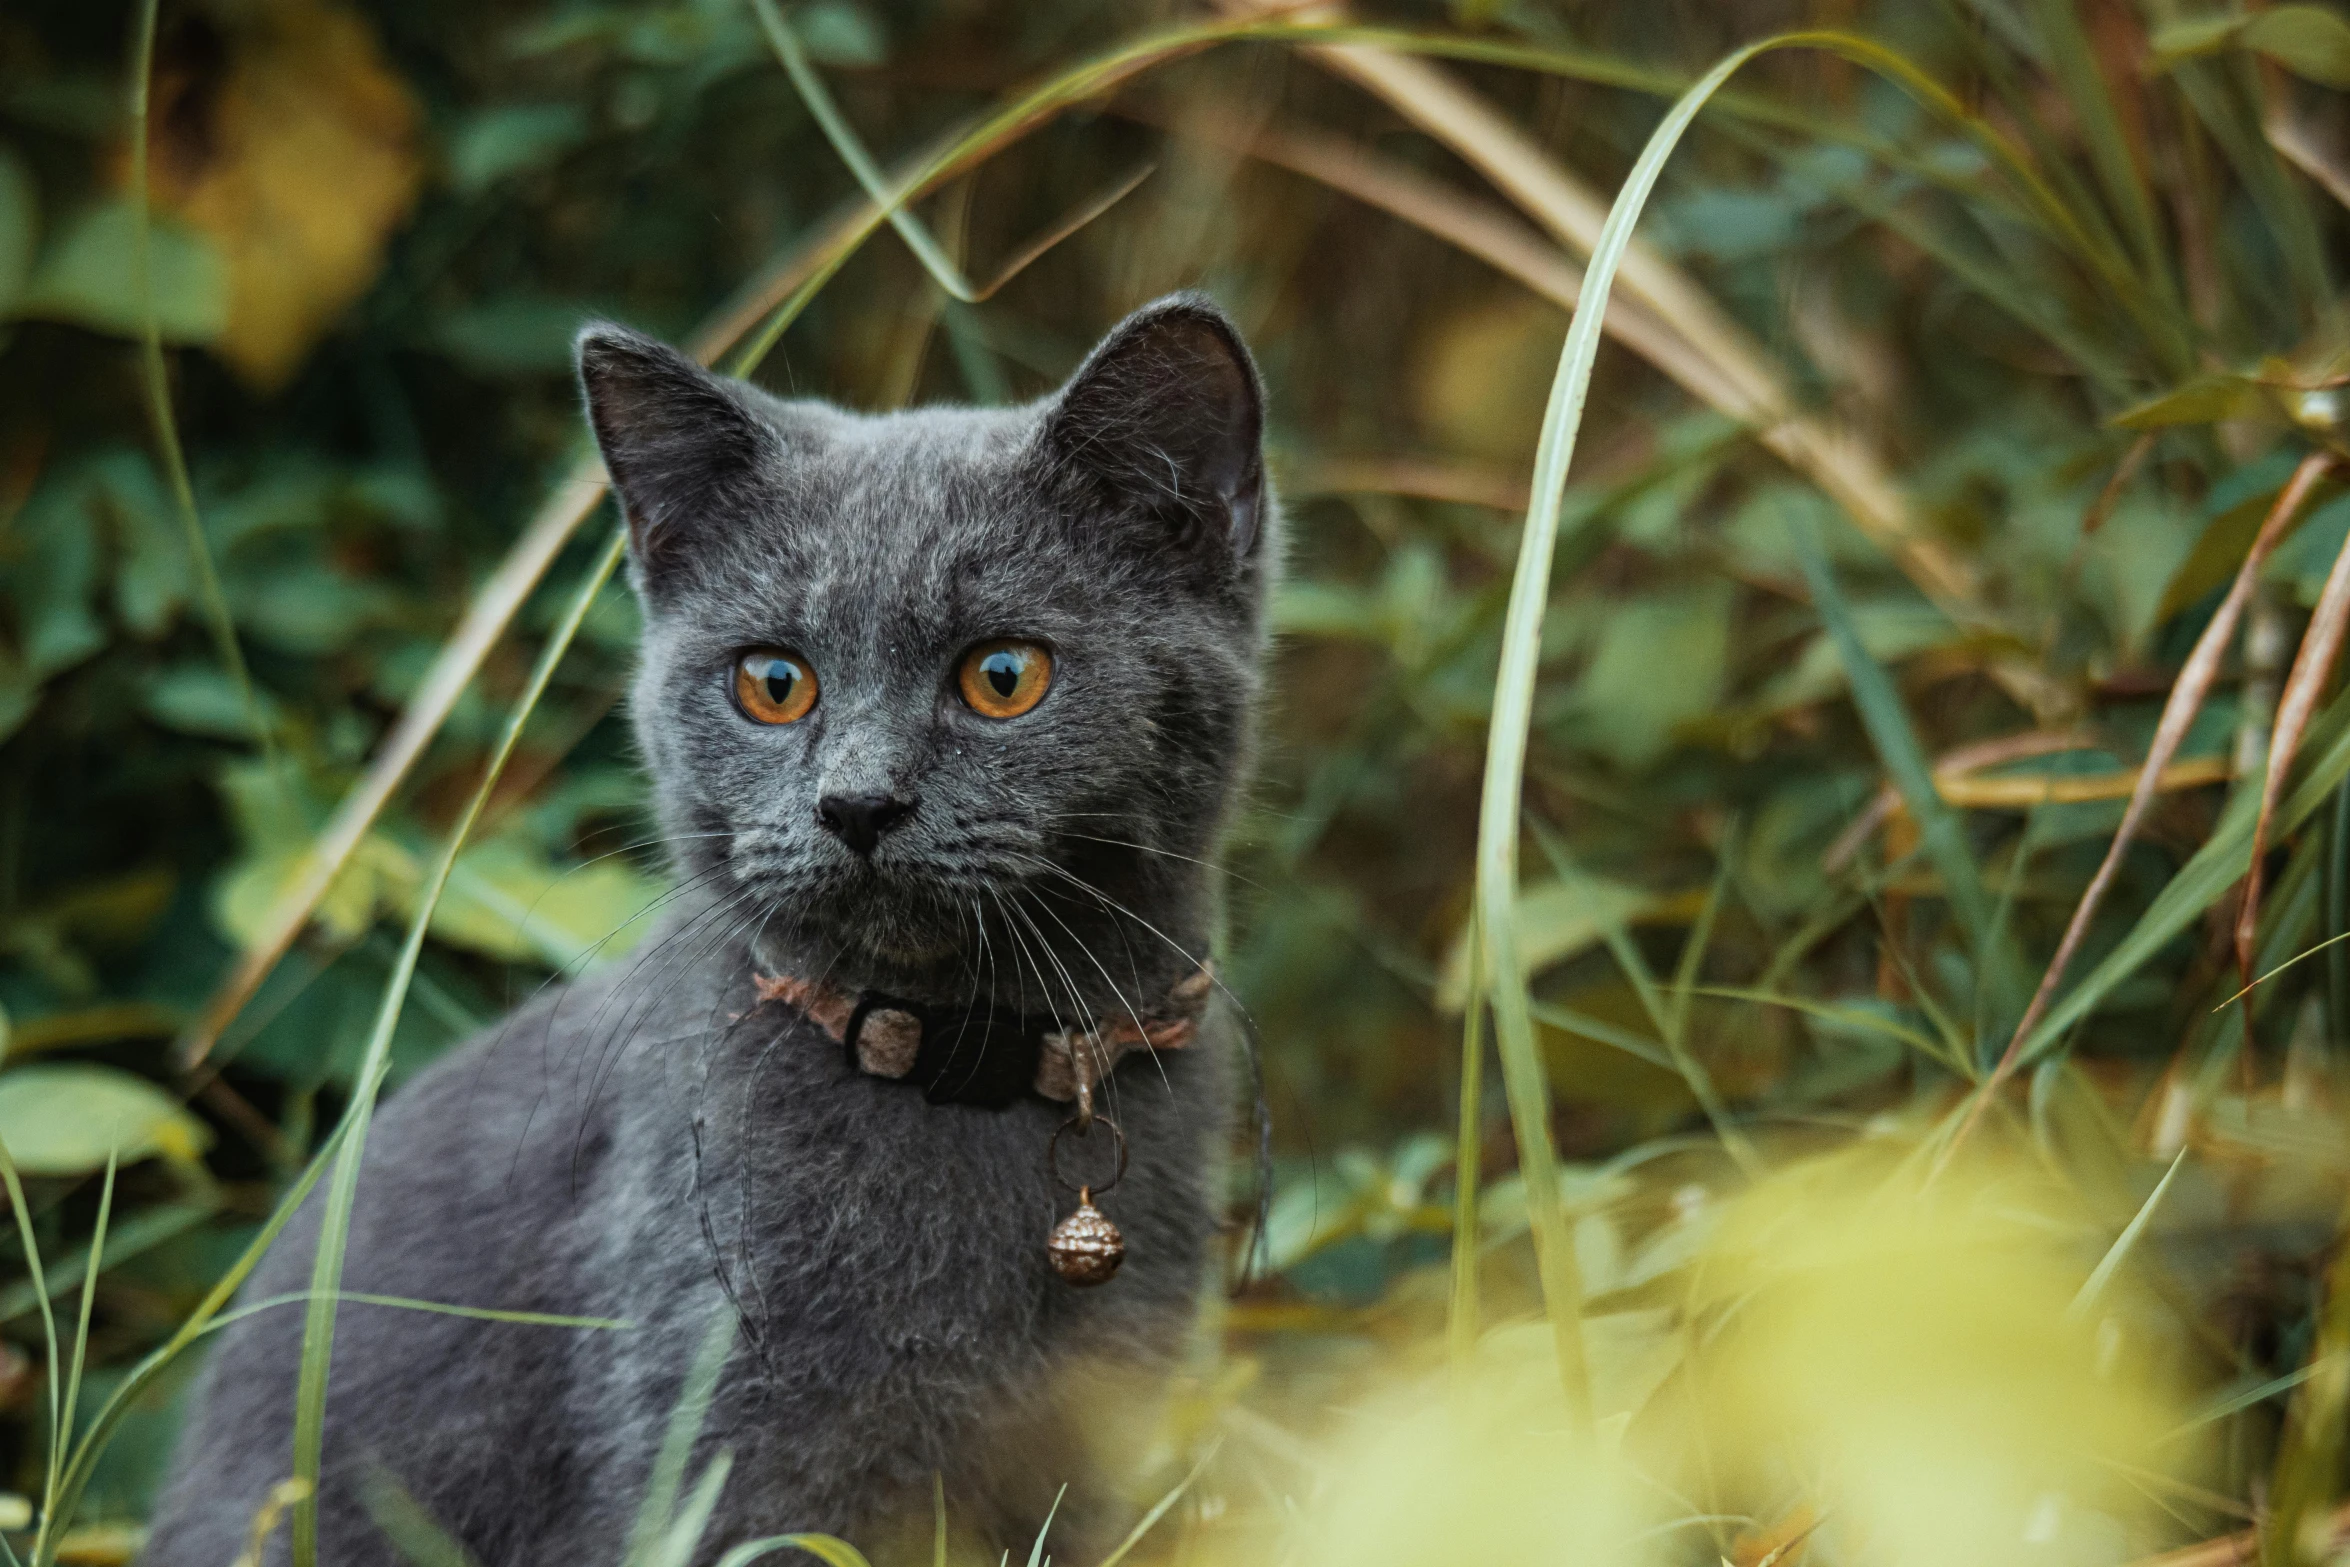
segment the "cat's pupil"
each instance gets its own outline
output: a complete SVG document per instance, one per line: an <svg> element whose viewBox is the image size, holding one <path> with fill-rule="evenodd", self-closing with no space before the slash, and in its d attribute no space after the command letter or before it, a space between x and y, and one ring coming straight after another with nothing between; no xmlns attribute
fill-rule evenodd
<svg viewBox="0 0 2350 1567"><path fill-rule="evenodd" d="M769 662L764 678L768 699L779 707L787 704L798 679L797 671L789 663L779 660Z"/></svg>
<svg viewBox="0 0 2350 1567"><path fill-rule="evenodd" d="M1018 686L1023 662L1018 656L1009 652L998 652L987 657L981 664L981 672L1000 697L1010 698Z"/></svg>

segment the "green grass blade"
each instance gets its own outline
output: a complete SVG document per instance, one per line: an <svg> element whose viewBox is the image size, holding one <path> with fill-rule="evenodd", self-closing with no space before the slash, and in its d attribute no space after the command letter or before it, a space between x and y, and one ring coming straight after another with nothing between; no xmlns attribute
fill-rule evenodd
<svg viewBox="0 0 2350 1567"><path fill-rule="evenodd" d="M343 1302L507 1324L607 1331L635 1331L637 1324L629 1320L477 1307L365 1292L340 1291L337 1298ZM260 1298L225 1312L208 1325L206 1331L214 1331L261 1312L291 1304L306 1303L314 1297L310 1291L298 1291Z"/></svg>
<svg viewBox="0 0 2350 1567"><path fill-rule="evenodd" d="M1919 828L1921 844L1944 884L1944 895L1972 941L1980 942L1990 933L1993 907L1956 815L1934 787L1930 763L1888 672L1868 651L1827 560L1816 522L1807 514L1789 514L1788 531L1814 599L1815 608L1844 667L1856 709L1889 778Z"/></svg>
<svg viewBox="0 0 2350 1567"><path fill-rule="evenodd" d="M2178 363L2192 354L2191 335L2182 316L2175 279L2171 276L2168 253L2144 174L2133 157L2117 110L2073 0L2033 0L2036 25L2048 53L2050 71L2060 88L2088 149L2090 161L2111 207L2117 212L2157 297L2173 314L2172 342L2165 344L2169 361Z"/></svg>
<svg viewBox="0 0 2350 1567"><path fill-rule="evenodd" d="M1465 1011L1455 1155L1455 1183L1448 1327L1450 1362L1457 1377L1471 1366L1480 1329L1478 1215L1482 1123L1483 1027L1485 1007L1473 994ZM1482 964L1480 926L1473 912L1468 939L1468 971L1474 975Z"/></svg>
<svg viewBox="0 0 2350 1567"><path fill-rule="evenodd" d="M391 1041L436 907L456 862L527 722L593 604L623 558L626 530L616 528L549 640L503 728L477 788L452 831L422 892L360 1063L353 1100L344 1117L349 1130L337 1152L312 1272L313 1299L308 1304L295 1412L293 1474L312 1488L294 1507L291 1534L294 1567L316 1567L318 1481L323 1453L324 1415L341 1278L369 1120L378 1091L389 1069Z"/></svg>
<svg viewBox="0 0 2350 1567"><path fill-rule="evenodd" d="M1551 1099L1518 953L1515 923L1522 792L1542 632L1567 476L1601 336L1606 301L1639 217L1666 160L1708 98L1749 58L1785 40L1766 40L1724 58L1676 103L1645 148L1612 207L1591 255L1545 414L1531 486L1531 500L1505 616L1501 657L1490 721L1478 831L1475 892L1488 956L1482 973L1472 973L1469 1006L1478 1006L1481 985L1491 1001L1544 1297L1566 1405L1578 1425L1589 1418L1590 1394L1581 1330L1581 1283L1560 1199L1558 1166L1550 1135Z"/></svg>
<svg viewBox="0 0 2350 1567"><path fill-rule="evenodd" d="M98 1459L119 1422L136 1401L189 1346L213 1329L227 1304L261 1260L323 1176L348 1135L351 1123L346 1115L237 1259L167 1341L136 1364L93 1418L89 1429L75 1444L65 1469L55 1513L62 1523L71 1520ZM37 1544L32 1567L51 1567L57 1542L53 1534ZM13 1168L0 1153L0 1172L13 1181Z"/></svg>
<svg viewBox="0 0 2350 1567"><path fill-rule="evenodd" d="M378 1463L370 1467L361 1483L361 1498L370 1517L414 1567L479 1567L474 1557L411 1495L391 1470Z"/></svg>
<svg viewBox="0 0 2350 1567"><path fill-rule="evenodd" d="M1686 939L1677 962L1670 995L1670 1019L1675 1033L1685 1030L1693 995L1730 884L1738 835L1734 821L1725 832L1717 856L1717 870L1698 919Z"/></svg>
<svg viewBox="0 0 2350 1567"><path fill-rule="evenodd" d="M2147 1228L2187 1155L2187 1149L2182 1148L2139 1209L2104 1255L2067 1308L2069 1316L2085 1316L2093 1307Z"/></svg>
<svg viewBox="0 0 2350 1567"><path fill-rule="evenodd" d="M2263 99L2252 64L2241 59L2228 63L2197 60L2183 62L2170 73L2186 102L2235 172L2283 257L2288 275L2301 296L2298 302L2311 315L2335 302L2321 234L2297 176L2289 173L2258 127L2258 105Z"/></svg>
<svg viewBox="0 0 2350 1567"><path fill-rule="evenodd" d="M1686 1015L1685 996L1680 1006L1661 988L1622 920L1607 918L1600 922L1601 937L1665 1045L1666 1061L1687 1086L1721 1143L1748 1174L1759 1174L1762 1162L1749 1140L1731 1118L1707 1070L1688 1048L1682 1028ZM1730 861L1725 857L1696 927L1683 947L1684 978L1694 973L1694 962L1707 942ZM1579 874L1556 835L1538 823L1532 828L1561 880L1571 880Z"/></svg>
<svg viewBox="0 0 2350 1567"><path fill-rule="evenodd" d="M1559 1004L1536 999L1530 1002L1532 1017L1546 1026L1617 1049L1668 1072L1676 1069L1670 1052L1662 1046L1607 1021Z"/></svg>
<svg viewBox="0 0 2350 1567"><path fill-rule="evenodd" d="M1116 1567L1149 1533L1201 1476L1222 1446L1220 1438L1210 1444L1183 1479L1173 1488L1159 1499L1113 1551L1099 1563L1096 1567Z"/></svg>
<svg viewBox="0 0 2350 1567"><path fill-rule="evenodd" d="M723 1449L715 1454L698 1479L684 1506L666 1529L651 1567L689 1567L696 1547L707 1528L733 1464L733 1452Z"/></svg>
<svg viewBox="0 0 2350 1567"><path fill-rule="evenodd" d="M980 293L908 205L911 189L892 191L887 178L840 111L792 30L772 0L749 0L758 21L796 91L837 154L939 288L965 305L979 301Z"/></svg>
<svg viewBox="0 0 2350 1567"><path fill-rule="evenodd" d="M804 1533L770 1537L744 1543L735 1547L720 1559L719 1567L743 1567L767 1555L786 1550L796 1550L816 1557L831 1567L872 1567L866 1557L850 1544L831 1535Z"/></svg>
<svg viewBox="0 0 2350 1567"><path fill-rule="evenodd" d="M2053 1006L2023 1045L2018 1064L2034 1062L2075 1024L2095 1010L2113 990L2183 931L2242 877L2248 865L2260 794L2256 780L2232 795L2210 837L2155 898L2128 933L2078 986ZM2312 738L2304 748L2306 772L2278 809L2275 836L2281 840L2323 805L2350 774L2350 696L2337 696Z"/></svg>
<svg viewBox="0 0 2350 1567"><path fill-rule="evenodd" d="M113 1229L110 1256L113 1266L188 1231L221 1211L218 1199L206 1194L190 1201L170 1204L139 1214ZM30 1278L0 1293L0 1323L11 1321L37 1308L37 1292ZM88 1249L58 1257L57 1268L63 1275L78 1271L87 1261ZM61 1280L51 1294L62 1293L64 1286Z"/></svg>
<svg viewBox="0 0 2350 1567"><path fill-rule="evenodd" d="M1059 1491L1032 1545L1026 1567L1039 1567L1043 1560L1043 1546L1059 1508L1066 1495L1067 1487L1065 1483Z"/></svg>
<svg viewBox="0 0 2350 1567"><path fill-rule="evenodd" d="M36 1564L42 1560L41 1542L50 1537L63 1484L64 1455L70 1436L61 1426L60 1388L64 1379L57 1330L29 1207L18 1172L4 1146L0 1146L0 1182L4 1182L25 1255L27 1267L43 1320L50 1440L45 1472L42 1510L35 1550Z"/></svg>
<svg viewBox="0 0 2350 1567"><path fill-rule="evenodd" d="M1764 988L1717 986L1700 988L1697 993L1717 998L1785 1008L1853 1030L1873 1033L1889 1038L1955 1070L1964 1070L1941 1041L1870 1011L1806 998Z"/></svg>
<svg viewBox="0 0 2350 1567"><path fill-rule="evenodd" d="M1540 642L1567 476L1601 334L1601 316L1636 223L1669 155L1706 102L1738 68L1762 52L1791 47L1822 47L1886 76L1977 141L2086 252L2096 250L2030 167L2005 141L1899 53L1848 33L1802 32L1761 40L1724 58L1676 102L1641 153L1594 245L1543 423L1531 488L1532 498L1512 581L1489 731L1477 846L1477 899L1487 946L1486 972L1473 978L1490 995L1553 1340L1570 1410L1589 1410L1580 1331L1580 1285L1559 1202L1556 1160L1549 1136L1550 1099L1511 921L1515 910L1522 790ZM1931 837L1939 840L1937 859L1963 921L1979 941L1990 929L1990 904L1954 818L1943 808L1898 701L1863 703L1881 749L1908 741L1896 776ZM1880 699L1892 688L1861 647L1847 611L1831 620L1857 689L1874 669ZM1827 574L1814 539L1806 568L1823 580ZM2122 266L2116 284L2136 294L2135 281Z"/></svg>
<svg viewBox="0 0 2350 1567"><path fill-rule="evenodd" d="M1941 879L1946 900L1974 950L1985 985L2005 1003L2021 972L2019 963L2009 961L1995 923L1994 908L1957 815L1941 797L1933 782L1931 767L1891 677L1867 649L1826 557L1816 521L1806 514L1790 514L1788 528L1817 610L1844 667L1856 709L1889 777L1919 829L1921 846Z"/></svg>
<svg viewBox="0 0 2350 1567"><path fill-rule="evenodd" d="M109 1151L91 1245L88 1249L74 1339L58 1423L59 1434L52 1448L50 1472L52 1483L61 1478L64 1452L73 1430L86 1363L89 1329L118 1174L119 1148Z"/></svg>
<svg viewBox="0 0 2350 1567"><path fill-rule="evenodd" d="M730 1302L717 1309L687 1372L655 1459L632 1528L623 1560L624 1567L656 1567L659 1549L672 1519L687 1467L724 1367L736 1342L738 1323Z"/></svg>

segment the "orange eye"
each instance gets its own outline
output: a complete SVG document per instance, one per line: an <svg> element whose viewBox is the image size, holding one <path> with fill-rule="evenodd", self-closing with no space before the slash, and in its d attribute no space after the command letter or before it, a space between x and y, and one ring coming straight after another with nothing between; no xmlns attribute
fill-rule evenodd
<svg viewBox="0 0 2350 1567"><path fill-rule="evenodd" d="M990 718L1007 719L1027 713L1043 699L1052 680L1052 657L1039 643L1015 640L1000 640L979 645L964 656L959 672L959 687L965 702L975 711Z"/></svg>
<svg viewBox="0 0 2350 1567"><path fill-rule="evenodd" d="M817 680L801 656L781 649L763 648L749 651L739 656L734 677L736 700L746 715L763 724L780 725L798 721L810 711L818 696Z"/></svg>

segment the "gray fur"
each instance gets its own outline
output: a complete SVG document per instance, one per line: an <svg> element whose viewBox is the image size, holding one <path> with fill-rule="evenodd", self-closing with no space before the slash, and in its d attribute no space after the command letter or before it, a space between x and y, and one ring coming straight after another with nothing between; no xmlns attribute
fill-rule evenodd
<svg viewBox="0 0 2350 1567"><path fill-rule="evenodd" d="M356 1304L343 1307L333 1369L320 1529L328 1567L397 1561L360 1495L379 1466L484 1565L618 1562L687 1363L730 1298L744 1325L696 1450L735 1461L699 1557L777 1531L834 1531L883 1552L928 1534L935 1471L957 1536L986 1556L1026 1547L1067 1482L1048 1548L1064 1563L1098 1556L1125 1522L1120 1455L1180 1352L1210 1270L1230 1090L1230 1029L1219 1017L1193 1049L1130 1058L1106 1088L1133 1165L1102 1205L1128 1235L1129 1263L1108 1286L1080 1293L1050 1275L1042 1241L1072 1200L1047 1179L1044 1147L1067 1110L1030 1097L1002 1112L946 1103L854 1070L837 1044L751 987L757 969L943 1003L983 994L1030 1013L1105 1016L1148 1005L1205 953L1211 901L1203 870L1246 765L1276 538L1260 460L1261 398L1245 348L1213 305L1184 295L1130 317L1056 396L1016 410L935 409L871 417L764 396L615 326L580 338L585 400L632 529L632 578L648 613L633 713L683 890L637 953L540 1000L393 1095L366 1150L346 1290L633 1321L627 1333L497 1324ZM289 1460L301 1310L269 1310L232 1330L207 1369L145 1559L155 1567L225 1567ZM985 720L955 697L954 664L976 642L1011 634L1047 642L1057 660L1050 694L1022 718ZM818 671L819 702L797 725L753 725L728 695L733 655L761 644L797 649ZM912 810L864 856L819 826L818 799L884 794ZM315 1199L251 1282L248 1299L303 1289L315 1244ZM1069 1151L1104 1159L1099 1133Z"/></svg>

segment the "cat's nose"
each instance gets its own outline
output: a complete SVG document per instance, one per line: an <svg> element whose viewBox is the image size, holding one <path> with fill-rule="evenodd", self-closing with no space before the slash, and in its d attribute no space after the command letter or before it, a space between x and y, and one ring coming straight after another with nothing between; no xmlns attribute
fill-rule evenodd
<svg viewBox="0 0 2350 1567"><path fill-rule="evenodd" d="M871 856L881 837L914 811L915 802L886 795L868 794L864 795L825 795L818 802L817 815L822 826L841 839L846 846L860 855Z"/></svg>

